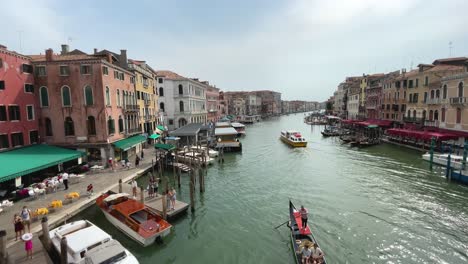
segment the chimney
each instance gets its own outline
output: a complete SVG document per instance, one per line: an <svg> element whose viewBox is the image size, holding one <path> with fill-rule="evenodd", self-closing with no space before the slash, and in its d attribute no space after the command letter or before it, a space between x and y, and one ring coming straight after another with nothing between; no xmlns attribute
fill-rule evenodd
<svg viewBox="0 0 468 264"><path fill-rule="evenodd" d="M112 64L113 63L112 60L112 54L108 53L106 53L106 57L108 62Z"/></svg>
<svg viewBox="0 0 468 264"><path fill-rule="evenodd" d="M128 68L127 51L125 49L121 49L120 52L120 62L122 67L127 68Z"/></svg>
<svg viewBox="0 0 468 264"><path fill-rule="evenodd" d="M61 47L61 55L64 55L68 53L69 51L69 45L65 44L62 44Z"/></svg>
<svg viewBox="0 0 468 264"><path fill-rule="evenodd" d="M53 51L50 47L49 49L47 49L45 53L46 54L45 58L46 56L46 61L53 61Z"/></svg>
<svg viewBox="0 0 468 264"><path fill-rule="evenodd" d="M97 54L97 48L94 48L94 54Z"/></svg>

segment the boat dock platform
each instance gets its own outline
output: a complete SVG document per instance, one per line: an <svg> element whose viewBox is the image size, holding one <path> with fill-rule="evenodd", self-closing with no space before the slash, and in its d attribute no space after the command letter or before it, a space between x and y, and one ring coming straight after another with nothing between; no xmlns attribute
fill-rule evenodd
<svg viewBox="0 0 468 264"><path fill-rule="evenodd" d="M191 170L192 169L188 166L182 163L169 163L169 165L174 166L175 166L177 170L179 167L181 171L184 172L190 172Z"/></svg>
<svg viewBox="0 0 468 264"><path fill-rule="evenodd" d="M189 206L187 203L177 200L176 201L174 210L168 210L167 213L167 218L170 219L174 218L184 213L188 210ZM145 200L145 204L152 209L154 209L158 214L163 215L162 195L158 195L158 197L150 198L146 198Z"/></svg>
<svg viewBox="0 0 468 264"><path fill-rule="evenodd" d="M8 248L8 252L7 263L13 263L32 264L39 263L50 264L55 263L51 259L46 251L43 247L41 242L38 237L36 232L34 235L32 240L33 244L33 259L29 259L26 257L25 246L23 241L19 240L14 243Z"/></svg>

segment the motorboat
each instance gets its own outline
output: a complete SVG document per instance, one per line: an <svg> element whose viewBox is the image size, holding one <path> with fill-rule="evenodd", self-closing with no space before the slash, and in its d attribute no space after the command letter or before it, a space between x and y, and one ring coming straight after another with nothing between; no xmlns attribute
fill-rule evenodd
<svg viewBox="0 0 468 264"><path fill-rule="evenodd" d="M106 263L119 264L137 264L139 263L135 256L133 255L127 250L116 240L111 240L110 242L100 245L86 252L85 259L85 264L102 264Z"/></svg>
<svg viewBox="0 0 468 264"><path fill-rule="evenodd" d="M169 235L172 226L159 215L143 203L129 197L129 194L125 193L117 193L110 191L108 191L97 198L96 203L104 214L108 221L128 236L140 244L146 247L154 243L156 239Z"/></svg>
<svg viewBox="0 0 468 264"><path fill-rule="evenodd" d="M115 244L113 238L101 229L89 221L85 220L80 220L65 224L49 232L52 244L57 252L60 254L61 250L61 240L66 237L68 250L67 254L68 256L68 263L79 264L90 263L85 259L94 254L96 248L105 246L111 243ZM133 264L138 262L134 256L127 250L120 245L122 253L115 259L117 261L111 263ZM109 260L113 257L108 255Z"/></svg>
<svg viewBox="0 0 468 264"><path fill-rule="evenodd" d="M302 136L299 132L291 130L287 131L282 131L280 137L281 140L287 144L293 147L306 147L307 145L307 141Z"/></svg>
<svg viewBox="0 0 468 264"><path fill-rule="evenodd" d="M231 124L233 128L237 131L237 135L238 137L241 136L245 136L246 134L245 129L245 125L241 123L237 122L232 122Z"/></svg>
<svg viewBox="0 0 468 264"><path fill-rule="evenodd" d="M446 167L448 162L448 157L449 155L445 153L434 153L433 156L433 163L442 166ZM450 167L454 168L454 169L458 170L462 169L463 165L463 156L455 155L450 155ZM422 155L423 160L430 162L430 153L427 153Z"/></svg>

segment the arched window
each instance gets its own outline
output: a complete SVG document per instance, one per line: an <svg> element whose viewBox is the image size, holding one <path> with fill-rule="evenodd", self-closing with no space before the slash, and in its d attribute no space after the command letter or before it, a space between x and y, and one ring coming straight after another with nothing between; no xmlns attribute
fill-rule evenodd
<svg viewBox="0 0 468 264"><path fill-rule="evenodd" d="M445 108L442 108L441 111L441 122L445 122L445 112L446 112Z"/></svg>
<svg viewBox="0 0 468 264"><path fill-rule="evenodd" d="M426 110L423 110L422 115L422 117L425 121L426 117Z"/></svg>
<svg viewBox="0 0 468 264"><path fill-rule="evenodd" d="M410 94L409 97L409 102L413 102L413 94Z"/></svg>
<svg viewBox="0 0 468 264"><path fill-rule="evenodd" d="M120 107L121 106L120 103L120 92L118 88L117 90L116 96L117 106Z"/></svg>
<svg viewBox="0 0 468 264"><path fill-rule="evenodd" d="M462 113L461 108L457 108L456 111L456 123L459 124L461 123Z"/></svg>
<svg viewBox="0 0 468 264"><path fill-rule="evenodd" d="M432 121L433 119L433 110L430 110L429 113L429 121Z"/></svg>
<svg viewBox="0 0 468 264"><path fill-rule="evenodd" d="M88 85L84 88L85 98L85 105L90 106L94 104L93 94L92 87Z"/></svg>
<svg viewBox="0 0 468 264"><path fill-rule="evenodd" d="M180 112L184 112L184 103L185 102L181 101L179 103Z"/></svg>
<svg viewBox="0 0 468 264"><path fill-rule="evenodd" d="M124 130L124 123L122 117L123 116L119 116L118 124L119 132L120 133L122 133Z"/></svg>
<svg viewBox="0 0 468 264"><path fill-rule="evenodd" d="M161 102L160 105L160 110L161 112L165 112L165 106L163 102Z"/></svg>
<svg viewBox="0 0 468 264"><path fill-rule="evenodd" d="M430 92L431 96L431 99L434 99L434 90L431 90L431 94Z"/></svg>
<svg viewBox="0 0 468 264"><path fill-rule="evenodd" d="M443 99L446 99L447 97L447 85L444 85L443 88Z"/></svg>
<svg viewBox="0 0 468 264"><path fill-rule="evenodd" d="M463 97L463 82L460 82L458 86L458 97Z"/></svg>
<svg viewBox="0 0 468 264"><path fill-rule="evenodd" d="M411 117L411 112L412 111L408 110L407 117Z"/></svg>
<svg viewBox="0 0 468 264"><path fill-rule="evenodd" d="M183 127L183 126L187 125L187 120L183 118L181 118L180 120L179 118L178 125L179 123L179 127Z"/></svg>
<svg viewBox="0 0 468 264"><path fill-rule="evenodd" d="M164 95L164 90L161 86L159 89L159 96L163 97Z"/></svg>
<svg viewBox="0 0 468 264"><path fill-rule="evenodd" d="M440 90L438 89L437 88L435 98L438 98L436 99L440 98Z"/></svg>
<svg viewBox="0 0 468 264"><path fill-rule="evenodd" d="M416 118L416 110L413 110L413 117Z"/></svg>
<svg viewBox="0 0 468 264"><path fill-rule="evenodd" d="M106 104L108 107L111 103L110 102L110 91L109 87L106 86L106 95L105 93L106 97Z"/></svg>
<svg viewBox="0 0 468 264"><path fill-rule="evenodd" d="M115 120L112 119L112 117L109 117L108 124L108 128L109 134L114 134L115 132Z"/></svg>
<svg viewBox="0 0 468 264"><path fill-rule="evenodd" d="M88 135L96 135L96 129L95 120L94 116L88 116L87 125Z"/></svg>
<svg viewBox="0 0 468 264"><path fill-rule="evenodd" d="M45 124L46 136L53 136L53 132L52 125L50 118L45 118Z"/></svg>
<svg viewBox="0 0 468 264"><path fill-rule="evenodd" d="M179 94L183 94L183 88L182 84L179 84L178 86Z"/></svg>
<svg viewBox="0 0 468 264"><path fill-rule="evenodd" d="M41 107L49 107L49 100L47 87L41 87L40 90L40 103Z"/></svg>
<svg viewBox="0 0 468 264"><path fill-rule="evenodd" d="M62 104L64 107L68 107L71 106L71 99L70 88L67 86L63 86L62 89Z"/></svg>
<svg viewBox="0 0 468 264"><path fill-rule="evenodd" d="M73 121L71 117L66 117L65 120L64 124L65 132L65 136L74 136L75 134L74 129L74 125Z"/></svg>
<svg viewBox="0 0 468 264"><path fill-rule="evenodd" d="M438 110L435 110L434 113L434 120L437 121L439 120L439 115Z"/></svg>

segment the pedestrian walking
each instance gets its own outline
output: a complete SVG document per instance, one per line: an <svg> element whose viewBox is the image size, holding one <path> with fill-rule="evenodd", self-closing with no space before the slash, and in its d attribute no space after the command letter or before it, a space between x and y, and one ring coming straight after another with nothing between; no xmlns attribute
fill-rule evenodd
<svg viewBox="0 0 468 264"><path fill-rule="evenodd" d="M20 214L21 219L23 223L24 226L25 224L28 228L28 233L32 232L30 230L31 215L31 211L26 207L28 206L24 206Z"/></svg>
<svg viewBox="0 0 468 264"><path fill-rule="evenodd" d="M16 235L15 241L17 241L19 236L21 239L22 234L24 230L24 226L23 222L21 218L18 214L15 214L14 217L14 227Z"/></svg>
<svg viewBox="0 0 468 264"><path fill-rule="evenodd" d="M139 166L140 158L139 159L138 155L136 155L135 162L135 167L138 167Z"/></svg>
<svg viewBox="0 0 468 264"><path fill-rule="evenodd" d="M33 245L32 240L33 236L32 233L26 233L21 237L22 239L25 243L25 250L27 255L27 259L32 259L33 257Z"/></svg>
<svg viewBox="0 0 468 264"><path fill-rule="evenodd" d="M132 189L133 198L135 199L137 196L137 190L138 186L136 181L135 180L134 178L131 183Z"/></svg>
<svg viewBox="0 0 468 264"><path fill-rule="evenodd" d="M301 206L301 209L299 211L301 215L302 225L302 229L305 229L307 226L308 217L308 213L307 209L304 208L304 206Z"/></svg>
<svg viewBox="0 0 468 264"><path fill-rule="evenodd" d="M111 158L110 156L108 161L109 169L110 167L113 171L114 169L114 164L112 156Z"/></svg>
<svg viewBox="0 0 468 264"><path fill-rule="evenodd" d="M68 182L69 176L67 172L64 172L62 175L62 177L63 183L65 187L65 190L68 190Z"/></svg>

